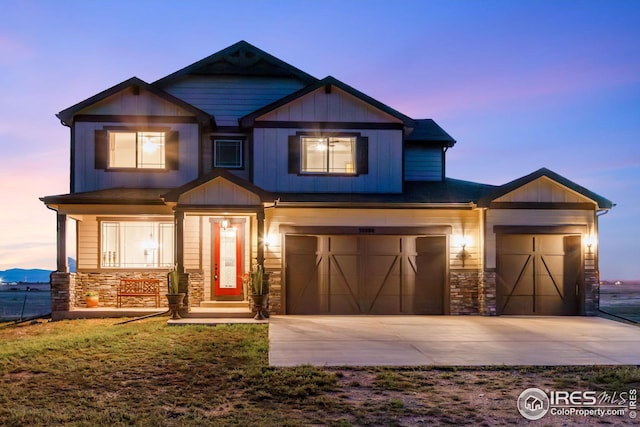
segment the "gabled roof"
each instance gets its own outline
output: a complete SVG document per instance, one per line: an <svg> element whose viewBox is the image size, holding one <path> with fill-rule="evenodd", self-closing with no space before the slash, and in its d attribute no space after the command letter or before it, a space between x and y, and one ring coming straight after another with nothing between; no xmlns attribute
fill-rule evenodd
<svg viewBox="0 0 640 427"><path fill-rule="evenodd" d="M203 75L207 76L216 75L270 76L275 77L294 77L306 83L315 82L316 78L242 40L224 49L188 66L154 82L159 87L164 87L187 75Z"/></svg>
<svg viewBox="0 0 640 427"><path fill-rule="evenodd" d="M325 86L334 86L386 113L402 121L407 126L415 126L415 121L409 117L342 82L331 76L328 76L309 85L297 91L251 113L239 119L241 127L252 127L256 118L287 104Z"/></svg>
<svg viewBox="0 0 640 427"><path fill-rule="evenodd" d="M166 202L177 202L181 195L219 177L223 178L259 196L262 201L273 201L274 197L272 194L253 184L225 170L220 170L216 169L178 188L172 190L162 195L163 200Z"/></svg>
<svg viewBox="0 0 640 427"><path fill-rule="evenodd" d="M411 132L405 137L405 141L420 143L442 143L448 147L455 145L456 141L434 121L431 119L415 119L415 126Z"/></svg>
<svg viewBox="0 0 640 427"><path fill-rule="evenodd" d="M481 207L489 207L492 201L513 191L533 181L542 177L546 177L591 200L595 202L599 209L612 209L615 205L613 202L577 184L546 168L542 168L534 172L512 181L499 187L494 191L481 198L477 205Z"/></svg>
<svg viewBox="0 0 640 427"><path fill-rule="evenodd" d="M199 122L215 125L214 120L209 114L178 98L160 89L151 85L136 77L132 77L87 99L60 112L56 116L60 119L63 124L67 125L71 123L75 114L82 110L111 96L129 88L134 88L143 89L194 114L197 118Z"/></svg>

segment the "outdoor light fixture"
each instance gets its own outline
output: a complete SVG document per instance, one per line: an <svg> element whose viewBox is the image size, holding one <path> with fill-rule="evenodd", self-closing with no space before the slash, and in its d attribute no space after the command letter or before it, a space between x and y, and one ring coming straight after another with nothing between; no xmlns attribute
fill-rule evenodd
<svg viewBox="0 0 640 427"><path fill-rule="evenodd" d="M454 245L460 247L461 250L458 256L462 261L462 267L465 268L465 260L470 257L466 250L466 246L470 246L473 244L473 240L470 236L466 235L457 235L454 239Z"/></svg>
<svg viewBox="0 0 640 427"><path fill-rule="evenodd" d="M225 219L221 221L221 227L224 231L225 230L229 227L229 221L226 219Z"/></svg>
<svg viewBox="0 0 640 427"><path fill-rule="evenodd" d="M268 247L274 244L275 244L275 236L272 234L266 234L263 240L265 248L266 247Z"/></svg>
<svg viewBox="0 0 640 427"><path fill-rule="evenodd" d="M588 234L587 236L586 234L583 240L584 244L587 248L587 253L592 253L592 249L594 245L595 241L595 237L591 234Z"/></svg>

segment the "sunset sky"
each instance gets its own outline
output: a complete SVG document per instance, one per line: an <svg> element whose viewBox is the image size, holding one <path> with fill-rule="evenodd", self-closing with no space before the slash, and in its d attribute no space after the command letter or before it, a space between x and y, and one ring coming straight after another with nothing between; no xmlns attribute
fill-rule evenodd
<svg viewBox="0 0 640 427"><path fill-rule="evenodd" d="M0 0L0 186L4 206L0 211L0 270L14 267L55 269L55 214L38 201L38 197L69 192L69 129L61 125L54 114L133 76L150 83L243 39L318 78L330 75L413 118L432 118L458 141L447 153L447 176L491 184L503 184L544 166L613 201L618 205L600 220L600 267L602 279L640 279L640 0L507 0L501 1L433 0L248 1Z"/></svg>

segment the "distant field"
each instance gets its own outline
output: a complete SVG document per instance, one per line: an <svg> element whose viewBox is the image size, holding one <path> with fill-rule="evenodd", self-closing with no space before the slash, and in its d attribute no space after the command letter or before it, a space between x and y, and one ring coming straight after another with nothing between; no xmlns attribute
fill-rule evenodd
<svg viewBox="0 0 640 427"><path fill-rule="evenodd" d="M49 285L39 284L3 285L0 289L0 321L6 321L17 320L21 318L29 318L47 314L51 312L51 297Z"/></svg>
<svg viewBox="0 0 640 427"><path fill-rule="evenodd" d="M601 311L633 321L640 322L640 281L622 283L621 285L607 284L600 286L600 307Z"/></svg>

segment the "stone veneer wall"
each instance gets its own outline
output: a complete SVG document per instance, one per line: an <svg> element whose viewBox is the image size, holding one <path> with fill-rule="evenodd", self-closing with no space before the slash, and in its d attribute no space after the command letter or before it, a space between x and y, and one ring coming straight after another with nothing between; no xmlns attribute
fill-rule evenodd
<svg viewBox="0 0 640 427"><path fill-rule="evenodd" d="M486 316L495 316L496 314L497 299L496 280L496 274L495 270L488 270L480 273L478 298L479 300L479 313Z"/></svg>
<svg viewBox="0 0 640 427"><path fill-rule="evenodd" d="M482 274L479 270L472 270L452 269L450 272L449 282L450 314L454 315L475 314L479 314L479 285Z"/></svg>
<svg viewBox="0 0 640 427"><path fill-rule="evenodd" d="M55 313L68 312L72 307L72 303L76 298L76 276L74 273L58 272L52 272L50 276L51 290L51 304L52 318L56 320L61 317Z"/></svg>
<svg viewBox="0 0 640 427"><path fill-rule="evenodd" d="M189 308L194 307L199 307L201 303L205 299L204 292L204 272L199 270L191 271L181 276L180 280L181 284L180 286L182 291L187 293L185 300ZM184 288L184 283L188 283L188 288Z"/></svg>
<svg viewBox="0 0 640 427"><path fill-rule="evenodd" d="M281 272L280 270L276 271L269 272L265 275L268 281L269 297L268 303L269 307L269 312L272 314L283 314L282 301L282 293Z"/></svg>
<svg viewBox="0 0 640 427"><path fill-rule="evenodd" d="M589 269L585 269L584 274L584 289L583 312L582 314L588 316L597 316L599 313L599 273L597 270Z"/></svg>
<svg viewBox="0 0 640 427"><path fill-rule="evenodd" d="M71 296L70 301L71 301L70 308L86 308L85 298L85 294L90 291L97 292L99 296L99 306L104 307L117 308L117 289L121 278L128 278L139 279L144 278L160 280L160 307L167 307L167 301L163 296L167 290L167 275L166 271L154 272L156 271L144 272L101 271L103 272L79 272L75 274L76 283L75 290L75 295ZM155 297L149 296L143 297L122 297L122 307L155 307Z"/></svg>

